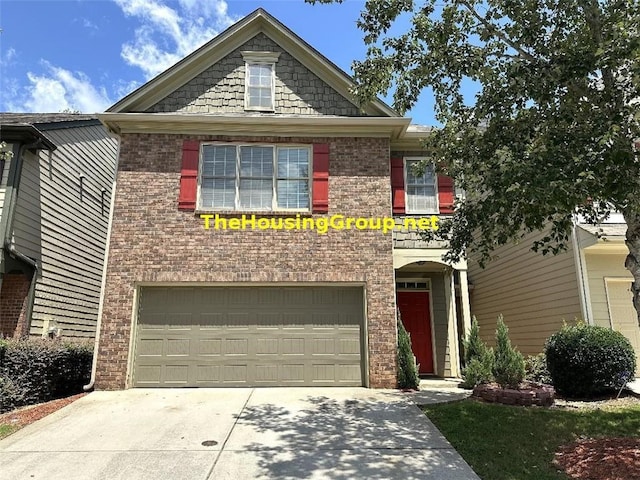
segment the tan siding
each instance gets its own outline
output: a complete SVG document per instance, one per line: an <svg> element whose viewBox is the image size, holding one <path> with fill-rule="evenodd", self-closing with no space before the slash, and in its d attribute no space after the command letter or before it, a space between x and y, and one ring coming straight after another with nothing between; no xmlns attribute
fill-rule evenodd
<svg viewBox="0 0 640 480"><path fill-rule="evenodd" d="M42 223L42 260L41 273L36 289L31 334L39 334L47 322L61 328L64 336L73 337L92 336L95 332L100 294L102 269L108 224L111 188L114 177L118 141L109 137L101 125L49 130L45 133L58 147L50 159L47 152L40 152ZM84 176L81 196L80 175ZM102 188L106 192L102 203Z"/></svg>
<svg viewBox="0 0 640 480"><path fill-rule="evenodd" d="M621 253L613 254L591 254L585 251L585 259L587 275L589 287L594 324L611 328L604 277L619 277L628 278L632 281L632 276L624 266L626 255Z"/></svg>
<svg viewBox="0 0 640 480"><path fill-rule="evenodd" d="M448 341L448 319L447 315L448 311L445 295L444 277L440 274L439 275L431 277L432 289L433 325L434 328L437 370L438 376L450 376L451 372L450 367L450 357Z"/></svg>
<svg viewBox="0 0 640 480"><path fill-rule="evenodd" d="M40 181L38 163L38 158L30 152L25 152L23 156L24 160L22 166L18 194L12 228L12 237L15 248L21 253L35 260L40 260L40 246L41 240L40 217L41 217L39 200L40 196Z"/></svg>
<svg viewBox="0 0 640 480"><path fill-rule="evenodd" d="M498 258L489 263L485 269L481 269L473 255L469 258L469 279L474 287L471 294L471 312L478 320L483 338L490 344L494 344L495 326L498 315L503 313L506 324L509 328L512 341L524 354L535 354L542 351L545 340L562 326L563 320L571 321L582 316L573 249L556 256L546 256L530 251L531 243L545 235L538 233L534 233L526 236L520 243L501 247L494 252Z"/></svg>

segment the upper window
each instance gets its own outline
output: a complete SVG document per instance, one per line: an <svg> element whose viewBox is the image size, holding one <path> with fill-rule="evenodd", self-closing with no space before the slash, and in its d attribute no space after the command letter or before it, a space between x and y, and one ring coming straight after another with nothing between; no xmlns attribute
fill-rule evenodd
<svg viewBox="0 0 640 480"><path fill-rule="evenodd" d="M423 167L425 171L420 175L416 175L417 165L425 159L418 158L407 158L405 161L405 177L406 209L407 213L438 213L437 179L433 164L428 163Z"/></svg>
<svg viewBox="0 0 640 480"><path fill-rule="evenodd" d="M245 61L245 110L274 111L275 107L275 65L280 54L276 52L241 52Z"/></svg>
<svg viewBox="0 0 640 480"><path fill-rule="evenodd" d="M303 146L204 144L201 151L198 206L203 209L228 210L262 210L266 211L285 210L308 211L310 207L310 173L311 151L309 147Z"/></svg>

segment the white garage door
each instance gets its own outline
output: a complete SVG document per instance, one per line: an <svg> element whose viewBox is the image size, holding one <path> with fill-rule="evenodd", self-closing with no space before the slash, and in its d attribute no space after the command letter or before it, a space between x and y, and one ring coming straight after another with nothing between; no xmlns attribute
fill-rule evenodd
<svg viewBox="0 0 640 480"><path fill-rule="evenodd" d="M363 320L363 291L361 287L323 287L142 287L140 293L133 371L133 385L137 387L177 387L331 385L363 386L362 346Z"/></svg>

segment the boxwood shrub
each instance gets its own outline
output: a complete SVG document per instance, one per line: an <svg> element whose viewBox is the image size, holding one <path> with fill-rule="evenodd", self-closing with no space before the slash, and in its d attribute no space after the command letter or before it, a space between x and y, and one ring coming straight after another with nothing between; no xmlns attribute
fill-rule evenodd
<svg viewBox="0 0 640 480"><path fill-rule="evenodd" d="M80 343L53 341L46 339L25 339L21 340L0 340L0 413L23 406L46 401L82 392L82 386L89 382L92 362L93 343L85 342Z"/></svg>
<svg viewBox="0 0 640 480"><path fill-rule="evenodd" d="M545 347L547 366L555 388L562 395L575 398L587 398L619 389L634 376L636 365L635 353L628 339L620 333L604 327L588 325L582 323L574 326L566 326L547 340Z"/></svg>

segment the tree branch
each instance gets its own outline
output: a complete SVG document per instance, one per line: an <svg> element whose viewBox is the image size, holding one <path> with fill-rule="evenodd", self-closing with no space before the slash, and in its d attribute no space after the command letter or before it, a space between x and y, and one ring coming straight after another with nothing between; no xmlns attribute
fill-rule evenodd
<svg viewBox="0 0 640 480"><path fill-rule="evenodd" d="M486 18L482 16L470 5L468 1L462 0L459 2L467 8L467 9L483 26L510 47L520 54L520 56L532 63L537 63L538 59L525 50L519 45L509 38L505 33L490 22Z"/></svg>

